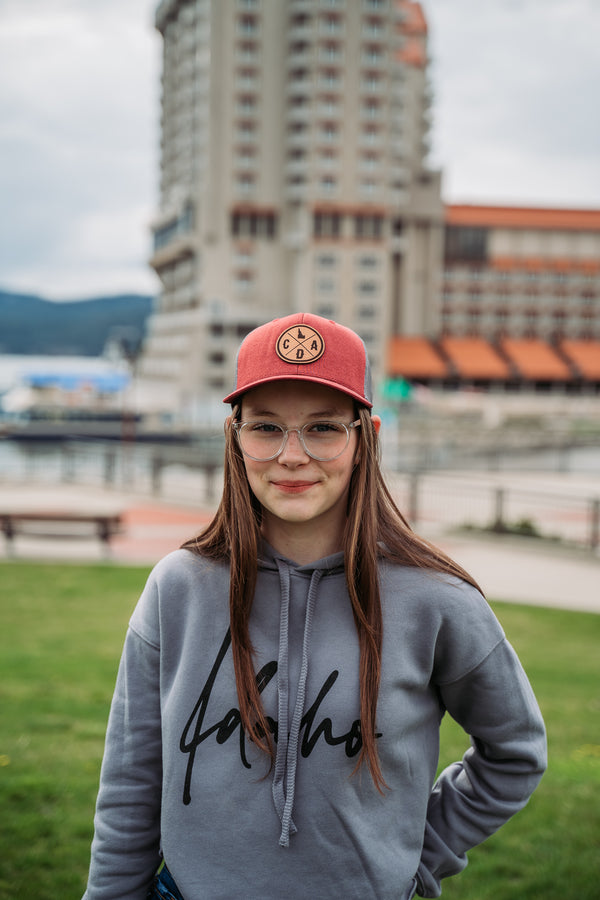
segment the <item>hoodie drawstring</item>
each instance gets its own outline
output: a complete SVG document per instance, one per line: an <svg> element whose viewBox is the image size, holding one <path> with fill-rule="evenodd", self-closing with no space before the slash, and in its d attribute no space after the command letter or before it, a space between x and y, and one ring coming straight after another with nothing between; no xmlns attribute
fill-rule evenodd
<svg viewBox="0 0 600 900"><path fill-rule="evenodd" d="M279 843L281 847L288 847L290 835L296 833L297 829L292 819L292 815L295 793L298 750L300 729L304 710L308 665L309 646L318 585L323 573L320 569L314 571L311 578L306 605L301 664L296 700L292 719L288 733L289 710L289 617L290 595L290 568L282 559L277 559L281 589L281 601L278 668L277 678L278 690L278 730L275 766L272 790L275 807L281 822L282 827Z"/></svg>

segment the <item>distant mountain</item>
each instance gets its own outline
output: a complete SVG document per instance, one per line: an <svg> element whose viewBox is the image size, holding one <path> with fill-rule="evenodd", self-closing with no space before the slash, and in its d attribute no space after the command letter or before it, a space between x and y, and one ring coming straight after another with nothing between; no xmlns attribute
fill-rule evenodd
<svg viewBox="0 0 600 900"><path fill-rule="evenodd" d="M108 341L115 340L125 345L128 352L136 351L145 333L146 324L154 303L151 296L128 294L65 302L51 301L35 295L19 294L0 290L0 354L80 355L87 356L100 356Z"/></svg>

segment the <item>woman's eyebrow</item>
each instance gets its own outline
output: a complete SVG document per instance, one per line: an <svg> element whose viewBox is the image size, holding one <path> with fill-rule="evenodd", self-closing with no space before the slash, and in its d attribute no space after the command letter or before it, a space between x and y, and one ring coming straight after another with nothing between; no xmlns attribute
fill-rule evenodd
<svg viewBox="0 0 600 900"><path fill-rule="evenodd" d="M335 418L339 416L343 416L343 412L338 408L334 407L330 407L325 409L309 413L306 418L315 420ZM272 418L281 419L285 418L285 415L281 415L268 409L255 408L250 405L245 412L245 416Z"/></svg>

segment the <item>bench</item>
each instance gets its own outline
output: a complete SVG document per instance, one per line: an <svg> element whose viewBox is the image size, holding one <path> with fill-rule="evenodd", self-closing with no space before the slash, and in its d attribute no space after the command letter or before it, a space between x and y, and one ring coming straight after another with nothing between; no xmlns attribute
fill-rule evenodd
<svg viewBox="0 0 600 900"><path fill-rule="evenodd" d="M0 528L5 537L8 550L12 551L14 538L18 534L32 533L27 525L66 525L75 526L78 532L76 536L72 529L68 534L62 533L53 529L44 531L45 536L57 536L66 537L81 536L80 526L91 526L93 530L105 549L109 549L111 538L122 531L122 518L120 513L103 513L97 512L87 513L70 510L37 510L8 511L0 509Z"/></svg>

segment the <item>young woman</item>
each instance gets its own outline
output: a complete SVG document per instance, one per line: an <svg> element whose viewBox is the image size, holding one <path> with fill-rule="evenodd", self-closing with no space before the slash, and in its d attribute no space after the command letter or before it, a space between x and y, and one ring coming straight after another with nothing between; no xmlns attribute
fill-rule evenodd
<svg viewBox="0 0 600 900"><path fill-rule="evenodd" d="M538 706L520 663L476 584L458 565L412 532L385 487L378 463L378 419L373 416L368 358L361 339L347 328L313 315L298 313L253 330L241 345L226 432L224 494L214 519L204 532L164 559L153 572L130 622L111 711L97 806L87 900L145 900L146 896L194 900L344 898L387 900L439 896L441 879L465 868L467 850L485 839L526 803L545 767L545 733ZM440 722L446 711L472 736L469 750L437 778Z"/></svg>

